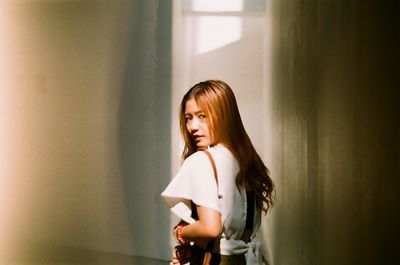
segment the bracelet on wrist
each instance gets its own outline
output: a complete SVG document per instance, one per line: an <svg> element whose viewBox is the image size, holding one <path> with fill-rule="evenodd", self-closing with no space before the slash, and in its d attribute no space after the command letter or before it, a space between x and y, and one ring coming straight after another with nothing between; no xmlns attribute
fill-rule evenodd
<svg viewBox="0 0 400 265"><path fill-rule="evenodd" d="M173 235L175 239L179 245L183 245L188 243L188 241L187 241L182 238L181 231L183 227L184 226L180 224L176 226L173 231Z"/></svg>

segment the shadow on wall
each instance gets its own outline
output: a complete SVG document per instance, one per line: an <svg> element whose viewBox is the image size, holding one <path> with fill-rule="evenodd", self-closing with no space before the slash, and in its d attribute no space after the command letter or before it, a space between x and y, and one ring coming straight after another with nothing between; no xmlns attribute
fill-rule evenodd
<svg viewBox="0 0 400 265"><path fill-rule="evenodd" d="M119 115L119 151L121 166L123 198L131 230L131 239L133 243L133 255L169 259L170 255L169 211L160 198L160 194L170 179L170 136L171 63L171 46L172 4L168 1L137 1L132 14L132 21L133 25L130 37L127 62L124 71L123 83L121 85L121 95Z"/></svg>
<svg viewBox="0 0 400 265"><path fill-rule="evenodd" d="M396 103L399 80L399 26L398 4L394 1L383 4L370 1L298 1L273 1L274 47L273 84L274 122L274 146L278 193L277 206L274 213L274 258L277 264L398 264L398 244L399 202L398 195L399 177L398 156L399 148Z"/></svg>

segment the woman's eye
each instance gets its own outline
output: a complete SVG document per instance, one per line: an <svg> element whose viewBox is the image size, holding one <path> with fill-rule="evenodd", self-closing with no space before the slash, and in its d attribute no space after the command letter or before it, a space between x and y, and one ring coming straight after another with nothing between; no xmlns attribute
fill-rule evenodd
<svg viewBox="0 0 400 265"><path fill-rule="evenodd" d="M187 116L185 117L186 121L192 120L192 117L191 116Z"/></svg>
<svg viewBox="0 0 400 265"><path fill-rule="evenodd" d="M205 119L207 117L203 114L200 114L199 117L199 119Z"/></svg>

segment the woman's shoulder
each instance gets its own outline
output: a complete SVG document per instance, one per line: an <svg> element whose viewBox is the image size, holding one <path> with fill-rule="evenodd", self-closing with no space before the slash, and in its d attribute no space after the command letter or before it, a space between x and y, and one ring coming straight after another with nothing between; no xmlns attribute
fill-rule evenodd
<svg viewBox="0 0 400 265"><path fill-rule="evenodd" d="M192 154L183 161L182 167L185 168L187 167L192 168L200 168L206 164L207 162L208 164L208 159L206 155L203 151L198 151Z"/></svg>
<svg viewBox="0 0 400 265"><path fill-rule="evenodd" d="M232 154L228 148L221 144L218 144L205 150L209 152L216 163L224 161L235 160ZM209 159L205 153L205 151L200 150L192 154L183 161L183 165L189 166L190 165L204 165L204 163L209 163Z"/></svg>
<svg viewBox="0 0 400 265"><path fill-rule="evenodd" d="M234 162L236 161L232 153L226 146L222 144L219 144L209 149L212 156L216 158L218 160L220 160L228 162Z"/></svg>
<svg viewBox="0 0 400 265"><path fill-rule="evenodd" d="M206 158L204 154L203 155L203 151L196 151L196 152L192 154L188 157L186 158L184 162L189 163L195 161L204 160L202 159Z"/></svg>
<svg viewBox="0 0 400 265"><path fill-rule="evenodd" d="M209 152L212 155L230 155L231 153L228 148L221 144L219 144L212 147L210 147L204 150L200 150L195 152L185 159L185 161L195 161L207 159L207 157L205 153L205 151Z"/></svg>

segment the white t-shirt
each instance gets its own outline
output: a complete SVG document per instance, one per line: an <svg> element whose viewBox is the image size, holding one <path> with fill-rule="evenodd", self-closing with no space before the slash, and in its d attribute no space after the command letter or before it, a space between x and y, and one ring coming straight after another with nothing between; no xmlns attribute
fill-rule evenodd
<svg viewBox="0 0 400 265"><path fill-rule="evenodd" d="M245 228L247 205L246 194L245 189L240 193L235 183L236 175L239 169L238 163L229 150L221 144L208 149L215 162L218 175L219 186L217 192L217 185L214 177L214 173L209 159L205 153L200 151L193 154L184 161L179 171L161 195L174 213L179 217L189 223L195 222L191 217L191 200L198 205L214 209L221 213L223 227L221 236L216 242L214 251L223 255L246 254L247 264L262 264L261 259L260 244L255 236L260 227L261 219L261 211L255 207L252 240L248 244L240 239Z"/></svg>

